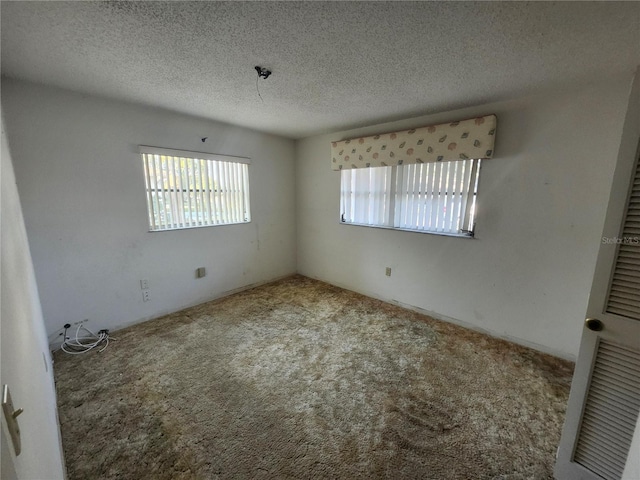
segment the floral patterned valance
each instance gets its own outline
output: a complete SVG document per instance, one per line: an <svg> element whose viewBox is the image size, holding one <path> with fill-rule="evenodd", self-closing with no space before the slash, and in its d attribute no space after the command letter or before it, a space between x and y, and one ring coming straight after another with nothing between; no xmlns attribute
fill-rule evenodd
<svg viewBox="0 0 640 480"><path fill-rule="evenodd" d="M487 159L493 156L494 144L497 119L494 114L482 117L384 134L332 142L331 147L332 169L337 170L435 162L442 162L469 159Z"/></svg>

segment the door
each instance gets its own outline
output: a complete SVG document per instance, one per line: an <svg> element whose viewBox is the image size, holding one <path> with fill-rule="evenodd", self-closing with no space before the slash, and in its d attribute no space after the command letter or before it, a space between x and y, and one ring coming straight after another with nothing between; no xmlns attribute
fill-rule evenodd
<svg viewBox="0 0 640 480"><path fill-rule="evenodd" d="M2 116L0 111L1 136L0 147L0 202L2 206L0 217L0 351L0 400L4 400L4 386L8 385L7 398L11 395L13 408L0 408L0 478L9 480L16 479L66 479L56 409L56 398L47 339L38 294L16 183ZM20 431L21 451L18 456L7 419L16 421Z"/></svg>
<svg viewBox="0 0 640 480"><path fill-rule="evenodd" d="M11 440L8 434L5 433L5 426L2 424L2 430L0 433L1 442L0 449L1 462L0 471L0 478L8 480L17 480L18 477L16 471L12 450Z"/></svg>
<svg viewBox="0 0 640 480"><path fill-rule="evenodd" d="M640 133L639 79L636 74L636 84L631 96L603 234L574 376L554 475L559 480L617 480L623 477L640 410L640 169L638 137Z"/></svg>

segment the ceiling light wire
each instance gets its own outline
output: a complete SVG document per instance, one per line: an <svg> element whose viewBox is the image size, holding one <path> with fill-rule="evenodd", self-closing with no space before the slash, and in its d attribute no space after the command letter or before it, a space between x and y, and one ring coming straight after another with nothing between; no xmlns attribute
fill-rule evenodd
<svg viewBox="0 0 640 480"><path fill-rule="evenodd" d="M264 101L260 94L259 89L258 82L260 78L262 78L266 80L272 73L271 71L266 68L260 66L256 66L254 67L257 73L256 82L256 90L259 97L264 104Z"/></svg>
<svg viewBox="0 0 640 480"><path fill-rule="evenodd" d="M256 77L256 90L258 95L262 102L263 104L264 102L264 101L260 94L259 89L258 81L260 77L260 76L259 72Z"/></svg>

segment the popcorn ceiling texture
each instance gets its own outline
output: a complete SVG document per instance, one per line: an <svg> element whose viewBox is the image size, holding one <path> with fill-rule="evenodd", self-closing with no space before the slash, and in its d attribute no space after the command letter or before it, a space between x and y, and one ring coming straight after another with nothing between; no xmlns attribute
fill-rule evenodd
<svg viewBox="0 0 640 480"><path fill-rule="evenodd" d="M385 479L550 479L565 412L573 364L304 277L296 276L121 330L105 352L75 356L56 354L55 372L64 449L70 479L196 479Z"/></svg>
<svg viewBox="0 0 640 480"><path fill-rule="evenodd" d="M640 59L640 2L143 2L2 2L2 71L5 75L89 93L147 104L295 138L503 100L551 88L570 88L605 76L628 73L630 78ZM256 93L256 64L274 71L270 79L258 81L264 104Z"/></svg>

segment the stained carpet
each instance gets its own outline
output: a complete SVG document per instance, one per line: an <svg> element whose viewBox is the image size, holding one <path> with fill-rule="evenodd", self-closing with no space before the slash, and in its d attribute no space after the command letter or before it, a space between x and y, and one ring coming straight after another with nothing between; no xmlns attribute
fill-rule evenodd
<svg viewBox="0 0 640 480"><path fill-rule="evenodd" d="M296 276L115 332L116 339L105 352L74 356L55 354L55 372L64 450L70 479L550 479L565 409L574 364L301 276Z"/></svg>

